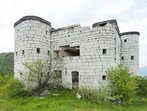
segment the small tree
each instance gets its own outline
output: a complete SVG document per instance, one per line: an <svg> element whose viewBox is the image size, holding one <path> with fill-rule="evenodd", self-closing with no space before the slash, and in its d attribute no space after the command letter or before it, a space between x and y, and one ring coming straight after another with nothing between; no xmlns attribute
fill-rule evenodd
<svg viewBox="0 0 147 111"><path fill-rule="evenodd" d="M26 80L27 79L28 81L37 83L37 88L43 88L48 85L49 82L53 82L52 81L54 78L54 71L57 66L55 66L57 65L52 63L52 64L42 61L44 60L38 59L36 60L32 61L34 62L27 62L22 64L28 69L28 71L26 75L22 73L23 77L24 75Z"/></svg>
<svg viewBox="0 0 147 111"><path fill-rule="evenodd" d="M62 49L58 55L57 57L57 54L56 54L52 56L52 54L50 54L50 58L48 62L41 60L43 59L38 59L31 62L27 62L23 63L23 64L27 70L26 73L28 74L23 74L25 73L21 71L20 74L21 74L23 78L24 76L26 81L27 80L29 82L37 83L37 87L36 88L38 92L39 95L45 88L45 87L49 85L49 83L53 83L52 82L55 77L53 77L57 74L54 74L54 70L57 69L62 69L63 65L60 63L62 60L63 54Z"/></svg>
<svg viewBox="0 0 147 111"><path fill-rule="evenodd" d="M131 76L131 74L130 74L128 69L127 68L122 66L123 65L118 65L117 67L113 67L107 70L106 72L108 75L108 79L110 83L109 82L109 87L111 90L111 95L114 99L118 99L125 102L129 102L129 100L135 96L136 92L137 85L135 77Z"/></svg>

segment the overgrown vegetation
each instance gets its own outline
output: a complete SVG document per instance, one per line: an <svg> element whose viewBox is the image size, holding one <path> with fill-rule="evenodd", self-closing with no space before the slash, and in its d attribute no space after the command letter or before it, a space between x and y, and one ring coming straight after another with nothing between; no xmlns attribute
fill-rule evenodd
<svg viewBox="0 0 147 111"><path fill-rule="evenodd" d="M54 77L53 76L54 70L56 66L56 65L44 63L42 60L33 61L32 63L24 63L24 64L29 71L28 76L26 76L28 80L33 82L33 81L38 83L38 85L37 90L26 90L24 87L24 84L19 81L20 80L14 78L11 74L12 74L13 66L13 58L13 54L9 53L11 54L2 54L3 56L0 55L1 56L0 60L0 73L1 71L0 78L0 110L3 111L31 110L48 111L48 110L53 111L71 110L76 111L82 111L80 110L89 111L93 110L104 111L123 110L134 111L146 111L147 109L146 105L147 103L147 78L131 76L127 68L120 65L116 67L111 68L107 70L109 85L108 87L101 87L101 88L97 90L89 88L82 88L79 90L79 94L83 97L80 101L76 97L76 92L72 90L68 90L60 88L58 91L58 88L46 87ZM44 99L33 97L36 96L36 91L39 97L40 95L44 89L48 89L48 93L42 98ZM115 105L111 103L116 103L116 101L122 101L118 104L123 104L121 105ZM1 60L2 59L4 58L7 57L11 58L11 60L9 59ZM12 68L7 68L10 67ZM11 73L10 75L8 74Z"/></svg>
<svg viewBox="0 0 147 111"><path fill-rule="evenodd" d="M146 101L144 98L147 97L147 78L145 78L134 76L128 72L130 71L125 67L121 66L123 65L117 65L119 66L110 68L106 71L109 83L110 84L106 87L101 87L98 89L84 88L80 88L80 90L79 91L83 99L84 99L98 103L107 103L124 104L138 104L142 103Z"/></svg>
<svg viewBox="0 0 147 111"><path fill-rule="evenodd" d="M102 88L102 87L98 89L93 89L84 87L79 89L79 94L81 95L82 99L88 100L89 102L89 100L96 103L109 103L109 99L108 98L110 94L110 91L106 88Z"/></svg>
<svg viewBox="0 0 147 111"><path fill-rule="evenodd" d="M89 101L81 99L80 100L76 98L76 92L72 90L62 89L52 89L52 92L48 95L43 98L37 98L33 96L31 97L19 97L3 99L0 99L0 111L146 111L147 109L146 103L142 104L130 105L119 105L104 103L106 104L99 104ZM60 94L57 96L53 95L55 94Z"/></svg>
<svg viewBox="0 0 147 111"><path fill-rule="evenodd" d="M14 54L12 53L0 53L0 74L3 75L9 74L13 74L14 68Z"/></svg>
<svg viewBox="0 0 147 111"><path fill-rule="evenodd" d="M26 80L27 84L28 84L27 87L28 89L30 85L30 89L34 89L33 90L38 93L37 94L39 97L41 93L45 90L50 87L54 87L52 86L55 85L53 81L58 78L54 76L58 76L59 75L55 74L55 70L57 66L61 68L58 63L59 62L52 62L52 60L49 61L51 62L46 62L41 59L37 59L30 63L30 62L23 63L23 64L25 67L27 71L26 73L20 72L21 76L22 79ZM37 84L33 86L32 84Z"/></svg>
<svg viewBox="0 0 147 111"><path fill-rule="evenodd" d="M108 76L109 83L109 87L111 90L111 97L112 97L116 100L121 100L123 102L127 102L127 103L131 102L131 99L134 98L135 98L137 91L137 82L134 76L130 76L132 75L130 74L128 69L127 68L122 66L123 65L118 65L117 67L113 67L107 70L106 72Z"/></svg>
<svg viewBox="0 0 147 111"><path fill-rule="evenodd" d="M11 75L4 75L6 76L0 75L0 98L6 98L18 96L22 94L24 90L24 86L22 82L19 80L15 78Z"/></svg>
<svg viewBox="0 0 147 111"><path fill-rule="evenodd" d="M0 111L30 111L28 110L37 111L63 111L67 110L74 111L89 111L93 110L100 111L112 111L116 110L123 111L146 111L147 109L147 105L146 107L147 102L147 98L145 98L146 93L138 94L143 97L139 97L137 94L141 91L146 91L145 87L142 86L146 84L146 79L139 78L135 78L135 80L138 82L134 82L132 82L141 86L136 88L136 84L131 90L130 89L129 87L124 87L129 89L127 91L132 91L136 90L133 96L128 95L125 89L124 93L122 93L123 89L121 90L122 92L118 93L117 91L112 89L112 90L105 88L101 88L98 90L93 90L89 88L81 88L80 93L82 97L82 99L77 99L76 94L77 92L74 90L69 90L61 88L55 87L51 89L48 90L48 94L43 97L30 96L26 96L32 93L25 90L23 84L18 80L9 75L2 76L1 74L0 79ZM116 84L116 87L124 88L123 86L128 85L132 78L134 80L134 77L129 76L128 78L129 72L128 75L124 74L125 76L121 77L121 81L119 81L120 78L115 75L117 78L117 83L118 81L120 82ZM120 105L112 104L110 100L111 100L110 97L117 99L121 99L124 102L129 101L125 97L128 96L130 101L133 97L133 99L136 100L136 104L124 104ZM116 74L119 74L122 72L127 73L125 71L120 71L125 69L125 68L121 66L119 66L108 70L111 71L120 72ZM122 94L124 95L122 96L115 96L115 94L121 95ZM128 80L128 81L123 82L124 78ZM115 88L110 85L112 88L116 89L118 88ZM125 100L121 98L124 96ZM123 85L118 85L118 84L122 84ZM117 93L113 92L116 91ZM134 97L135 94L135 98Z"/></svg>

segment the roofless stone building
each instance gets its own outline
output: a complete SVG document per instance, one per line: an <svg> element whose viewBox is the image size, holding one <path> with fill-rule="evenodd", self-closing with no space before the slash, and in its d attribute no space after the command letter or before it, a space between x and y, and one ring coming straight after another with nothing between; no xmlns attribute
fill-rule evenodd
<svg viewBox="0 0 147 111"><path fill-rule="evenodd" d="M64 64L62 69L55 69L60 75L62 81L62 85L65 87L72 88L76 87L85 86L97 88L101 84L107 84L107 76L105 72L108 68L122 64L125 66L127 66L130 71L131 72L136 75L139 74L139 32L134 31L128 32L120 33L118 25L116 20L110 20L94 23L92 26L92 28L89 26L82 27L78 24L73 25L56 29L52 27L51 23L39 17L35 16L24 16L14 24L15 32L15 50L14 67L15 77L21 78L19 71L24 69L24 65L23 67L22 62L30 62L37 59L41 59L45 61L49 61L51 52L55 58L59 56L61 49L63 53L62 63Z"/></svg>

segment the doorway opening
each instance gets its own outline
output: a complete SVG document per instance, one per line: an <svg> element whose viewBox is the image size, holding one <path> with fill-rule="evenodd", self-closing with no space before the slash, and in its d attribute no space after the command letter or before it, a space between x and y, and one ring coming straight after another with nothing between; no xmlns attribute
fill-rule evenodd
<svg viewBox="0 0 147 111"><path fill-rule="evenodd" d="M72 71L72 89L78 89L79 85L79 72L77 71Z"/></svg>

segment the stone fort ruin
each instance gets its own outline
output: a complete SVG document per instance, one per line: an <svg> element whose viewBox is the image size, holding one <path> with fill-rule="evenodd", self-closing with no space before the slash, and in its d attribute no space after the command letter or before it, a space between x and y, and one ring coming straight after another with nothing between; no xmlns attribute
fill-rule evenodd
<svg viewBox="0 0 147 111"><path fill-rule="evenodd" d="M49 61L51 52L55 58L60 54L62 49L63 56L62 61L63 65L64 64L62 69L55 69L61 76L62 81L62 85L65 87L71 88L84 86L97 88L101 84L107 84L107 76L105 71L109 68L121 64L128 67L129 71L135 75L139 74L139 32L134 31L128 32L120 33L118 25L116 20L110 20L94 23L91 28L90 26L86 26L82 27L78 24L73 25L65 27L58 28L56 29L52 27L51 23L39 17L35 16L24 16L14 24L15 32L15 47L14 70L15 76L21 79L19 71L24 69L24 65L23 67L22 62L30 62L37 59L41 59L45 61Z"/></svg>

